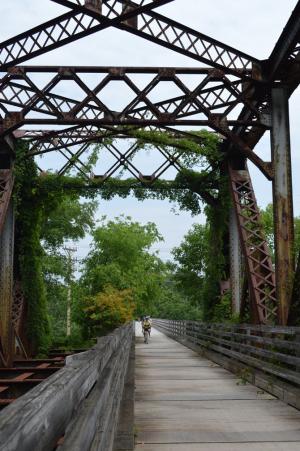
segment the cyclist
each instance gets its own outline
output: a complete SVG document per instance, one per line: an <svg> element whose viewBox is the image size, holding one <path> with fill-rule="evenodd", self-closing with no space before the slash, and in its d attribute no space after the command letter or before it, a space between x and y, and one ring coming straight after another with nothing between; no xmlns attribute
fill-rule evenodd
<svg viewBox="0 0 300 451"><path fill-rule="evenodd" d="M145 331L147 331L150 337L151 329L151 321L149 316L146 316L142 321L142 327L144 337L145 335Z"/></svg>

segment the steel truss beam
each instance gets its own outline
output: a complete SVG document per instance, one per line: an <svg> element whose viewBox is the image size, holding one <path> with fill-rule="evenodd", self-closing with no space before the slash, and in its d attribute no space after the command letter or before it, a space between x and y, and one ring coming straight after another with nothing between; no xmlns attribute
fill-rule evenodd
<svg viewBox="0 0 300 451"><path fill-rule="evenodd" d="M272 262L260 219L260 215L255 196L250 176L247 168L242 171L233 170L230 166L229 170L230 182L241 242L247 270L251 304L250 308L254 322L260 324L268 324L273 323L276 319L278 307L276 296L276 290L275 275Z"/></svg>
<svg viewBox="0 0 300 451"><path fill-rule="evenodd" d="M6 170L0 170L0 233L1 235L3 229L12 194L13 184L13 179L12 170L8 169Z"/></svg>
<svg viewBox="0 0 300 451"><path fill-rule="evenodd" d="M77 125L86 126L93 125L97 127L120 125L144 127L152 125L157 127L182 125L195 126L207 126L226 137L268 177L272 177L268 163L262 161L245 142L233 133L233 127L238 124L248 128L260 126L264 129L268 127L260 111L249 102L248 97L251 92L251 86L245 88L241 80L232 80L222 72L214 69L147 68L101 67L97 68L75 67L12 67L0 84L0 107L6 113L2 125L2 132L4 136L24 125ZM116 81L133 94L126 106L115 112L108 102L104 103L102 98L109 86ZM72 82L81 90L83 101L60 95L61 83L67 81ZM156 90L163 90L165 82L172 84L173 88L183 93L174 97L166 94L166 99L159 102L153 101L152 97ZM51 79L44 88L39 88L33 80L35 73L48 73ZM247 108L251 114L251 121L241 122L227 117L239 113L240 108ZM142 89L138 87L134 80L136 74L153 74L151 81ZM197 86L191 90L184 79L184 75L193 75L199 79ZM83 81L86 73L96 74L95 87L91 88ZM101 82L96 78L101 74Z"/></svg>
<svg viewBox="0 0 300 451"><path fill-rule="evenodd" d="M29 132L22 135L32 139L32 144L28 156L40 155L48 152L57 151L63 155L67 160L66 164L58 171L58 175L65 175L73 166L87 179L95 177L90 170L81 159L82 155L86 152L91 143L102 142L103 147L109 154L115 158L115 162L103 174L95 176L103 181L113 176L120 170L125 169L135 178L139 181L149 184L153 183L158 179L171 167L175 168L179 172L182 168L180 161L182 154L180 140L177 149L169 150L159 145L152 144L153 149L157 150L164 159L151 174L143 174L133 162L133 158L140 148L140 142L134 137L133 130L124 130L116 128L110 128L106 130L93 130L91 126L90 129L74 128L68 130L57 132L53 132L47 137L43 135L42 138L33 137ZM114 143L109 142L108 138L132 139L127 150L119 150ZM191 134L187 134L201 144L202 140L198 137ZM179 136L172 131L172 137ZM77 146L74 152L70 148ZM79 141L81 144L78 150Z"/></svg>
<svg viewBox="0 0 300 451"><path fill-rule="evenodd" d="M274 48L269 58L265 63L265 77L269 80L283 80L285 83L290 76L289 72L293 71L293 65L297 65L299 70L300 34L300 2L298 2L288 22Z"/></svg>
<svg viewBox="0 0 300 451"><path fill-rule="evenodd" d="M13 131L21 136L20 127L25 124L46 127L50 124L73 126L64 131L25 131L23 138L32 139L31 156L56 150L62 153L68 160L59 173L64 174L74 165L85 175L87 169L81 157L90 143L116 135L116 125L142 127L149 126L162 127L183 125L208 126L227 139L224 148L229 155L233 152L241 159L249 158L269 179L278 179L274 158L272 163L262 161L252 150L266 130L272 129L272 88L275 80L286 84L290 96L300 82L299 52L300 48L300 1L297 5L273 52L268 60L263 62L153 11L152 10L173 0L137 0L133 2L125 0L51 0L71 10L62 15L0 44L0 70L9 70L0 82L0 109L4 118L1 123L1 137L7 137ZM15 65L108 27L115 27L170 49L207 65L209 69L109 68L16 68ZM235 171L230 169L230 177L235 209L248 275L252 312L256 322L267 323L274 321L278 311L275 292L275 281L273 267L259 221L259 212L248 172ZM127 151L121 152L112 145L107 144L107 149L117 161L100 179L104 181L122 167L126 167L138 181L155 181L171 164L180 171L179 153L170 153L158 148L166 161L151 175L142 175L131 161L136 149L134 143ZM100 95L112 81L121 82L134 93L134 98L124 107L116 111L102 100ZM152 98L153 90L166 81L173 83L181 93L175 97L170 94L156 102ZM84 93L83 98L69 98L62 95L58 88L61 81L72 81ZM33 80L31 72L53 72L53 76L47 85L41 88ZM91 88L83 81L81 76L84 72L104 74L104 78ZM13 305L14 323L20 325L22 313L22 296L17 289L18 294ZM153 74L153 78L143 90L137 86L131 74ZM183 79L183 74L192 73L200 78L197 87L191 90ZM5 254L0 242L0 257L12 259ZM11 231L6 235L7 249L13 249L7 243L11 236ZM126 136L125 132L118 129L117 136ZM1 200L0 196L0 227L1 223Z"/></svg>
<svg viewBox="0 0 300 451"><path fill-rule="evenodd" d="M263 70L262 76L266 83L265 87L262 91L259 87L254 87L250 100L258 110L270 117L271 122L271 91L274 82L281 82L287 89L289 98L300 84L300 63L299 59L300 53L300 2L299 0L289 20L277 42L269 58L261 63ZM260 127L253 127L251 131L247 130L247 127L239 126L234 129L235 133L242 137L245 142L253 149L266 131ZM241 121L251 120L251 114L248 108L244 108L239 117Z"/></svg>
<svg viewBox="0 0 300 451"><path fill-rule="evenodd" d="M204 122L216 122L216 114L219 122L223 122L229 125L234 125L237 121L225 119L238 105L247 106L253 114L252 120L245 124L249 126L256 124L265 127L260 121L260 113L247 100L247 93L242 91L242 85L240 81L231 81L221 72L208 69L199 71L195 70L176 72L176 68L158 68L153 71L153 78L144 89L139 89L131 76L132 71L125 68L98 68L99 74L107 73L105 77L101 82L96 82L93 90L89 88L80 75L86 73L97 73L86 68L65 67L55 68L48 68L49 74L54 74L50 82L41 90L32 79L31 72L38 73L38 68L22 67L11 68L0 84L1 94L1 109L6 112L6 118L3 123L4 132L8 133L13 129L18 128L19 124L33 123L37 124L42 123L69 124L81 122L94 123L98 125L114 125L127 123L138 125L159 124L174 125L178 123L198 124L200 119L193 119L195 115L203 114ZM116 112L102 102L99 97L108 85L115 81L121 81L134 95L134 99L123 108ZM149 99L154 89L165 82L172 82L175 88L183 93L179 96L169 98L160 102L154 102ZM63 96L57 93L59 84L64 81L72 81L82 92L85 97L82 101ZM180 77L182 72L197 75L206 73L204 77L199 78L199 85L191 91ZM30 118L31 112L38 112L47 116L43 119L38 117ZM8 106L18 108L13 112ZM143 73L141 68L135 73ZM144 73L149 74L149 70L145 69ZM41 68L40 72L45 72L45 68Z"/></svg>
<svg viewBox="0 0 300 451"><path fill-rule="evenodd" d="M261 68L259 60L179 23L153 11L153 9L175 0L154 0L150 1L141 0L133 2L128 0L105 0L94 3L88 0L84 2L64 0L53 0L65 6L71 8L70 12L4 42L0 47L0 70L3 70L78 39L111 26L122 29L192 58L198 61L232 74L238 77L260 79Z"/></svg>
<svg viewBox="0 0 300 451"><path fill-rule="evenodd" d="M77 3L73 3L71 11L64 14L7 40L0 44L0 71L3 71L10 67L47 52L111 26L117 25L137 15L170 2L174 0L149 0L146 2L143 0L137 0L133 2L125 0L104 0L101 13L86 1L86 6L81 6ZM130 10L125 6L130 4Z"/></svg>
<svg viewBox="0 0 300 451"><path fill-rule="evenodd" d="M13 179L12 170L0 170L0 361L2 361L2 365L10 365L13 351L13 331L11 326L13 295L12 291L13 287L13 264L14 242L14 218L12 202L12 197Z"/></svg>

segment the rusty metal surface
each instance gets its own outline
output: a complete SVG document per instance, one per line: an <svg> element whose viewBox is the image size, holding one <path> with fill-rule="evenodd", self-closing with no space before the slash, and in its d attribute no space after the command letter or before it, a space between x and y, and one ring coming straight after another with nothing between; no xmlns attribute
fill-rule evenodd
<svg viewBox="0 0 300 451"><path fill-rule="evenodd" d="M125 20L170 2L174 0L150 0L146 2L143 0L137 0L133 3L126 0L104 0L102 11L96 9L91 6L65 0L61 0L61 4L72 7L71 11L64 14L20 34L1 43L0 48L1 59L0 62L0 68L2 71L13 65L17 64L84 37L109 27L120 25ZM123 8L124 3L132 5L132 10L124 13Z"/></svg>
<svg viewBox="0 0 300 451"><path fill-rule="evenodd" d="M0 69L5 72L0 81L0 104L1 108L0 137L7 139L14 135L30 141L30 156L56 151L65 157L66 162L59 172L62 176L73 167L86 176L87 169L83 157L90 143L112 136L128 136L119 128L125 126L163 128L172 126L209 127L223 137L223 151L231 155L236 154L242 159L249 159L274 185L276 240L278 293L280 322L286 323L288 305L286 294L293 270L290 251L292 240L292 194L290 188L290 168L288 158L277 166L275 152L276 142L276 113L270 90L274 81L285 84L289 97L300 82L299 60L300 42L300 0L268 60L262 61L160 14L155 9L175 0L50 0L69 9L66 13L6 41L0 44ZM115 27L177 52L204 64L204 68L94 67L81 67L15 66L20 63L108 27ZM241 177L237 172L231 171L231 184L248 275L252 312L256 322L272 322L277 314L274 273L259 221L258 210L250 179ZM172 166L181 171L180 159L177 154L169 153L164 149L156 149L165 160L150 174L142 174L131 158L137 149L133 146L122 152L108 143L107 150L116 160L106 172L98 175L104 181L124 166L139 181L154 181ZM11 293L12 277L13 232L10 230L10 239L5 235L0 244L0 259L11 262L0 267L0 292ZM9 307L5 314L7 318L1 326L0 336L8 336L7 321L12 313L17 337L21 340L19 331L24 303L19 290L13 302L1 302ZM132 97L125 106L121 105L117 108L101 97L114 81L132 92ZM273 135L273 162L263 161L252 149L268 129ZM9 197L0 178L0 232L4 224ZM81 97L61 95L61 86L65 81L72 82L82 93ZM162 88L166 82L172 84L178 94L153 96L154 91ZM51 79L45 87L35 84L35 75L48 73ZM153 75L149 83L142 89L135 82L136 75ZM184 76L198 77L197 86L191 90ZM92 87L83 81L83 74L94 74L95 83ZM279 185L283 167L287 181L287 188ZM66 125L66 131L54 129ZM22 131L24 125L29 126L30 130Z"/></svg>
<svg viewBox="0 0 300 451"><path fill-rule="evenodd" d="M13 178L12 171L9 169L2 169L4 170L0 170L0 235L1 233L5 222L8 209L12 193L13 185Z"/></svg>
<svg viewBox="0 0 300 451"><path fill-rule="evenodd" d="M13 362L13 366L5 368L0 368L0 410L11 404L13 402L18 398L56 372L64 366L65 360L64 356L57 356L53 355L53 358L40 360L39 359L27 360L16 360Z"/></svg>
<svg viewBox="0 0 300 451"><path fill-rule="evenodd" d="M279 300L278 320L280 324L287 325L293 287L293 279L295 266L294 245L294 225L292 183L291 156L288 103L288 93L286 88L276 87L272 91L272 117L273 125L271 135L272 155L274 175L273 184L274 226L274 231L276 263L277 296Z"/></svg>
<svg viewBox="0 0 300 451"><path fill-rule="evenodd" d="M232 300L232 310L235 315L240 315L241 311L242 297L243 273L243 268L242 253L236 214L235 209L232 207L230 211L229 224L230 253L230 284Z"/></svg>
<svg viewBox="0 0 300 451"><path fill-rule="evenodd" d="M40 67L40 74L46 72L54 75L44 88L38 87L34 81L34 74L38 73L39 69L25 66L10 69L1 82L0 87L2 109L7 112L2 124L4 135L25 124L42 125L50 124L77 125L86 125L90 124L101 125L133 124L138 125L196 125L200 123L221 129L226 133L230 127L239 123L236 119L225 119L239 104L251 110L252 116L251 121L241 122L241 125L260 125L264 128L268 128L260 119L260 112L248 102L247 95L249 88L245 91L241 78L233 81L223 72L210 69L181 70L177 68L154 68L151 72L145 68L139 68L135 71L126 67L111 68L102 67L92 69L81 67ZM131 94L127 105L118 107L117 112L110 104L102 102L102 96L117 80L121 89L130 90ZM60 95L62 82L67 81L75 83L82 93L83 100ZM165 86L165 82L172 84L175 90L182 93L174 98L165 94L166 98L158 102L153 100L154 93ZM135 81L135 74L148 74L152 72L154 78L141 90ZM105 74L105 78L95 77L94 88L89 87L83 80L86 73ZM195 89L190 90L185 75L193 75L199 79ZM33 111L39 114L32 116Z"/></svg>
<svg viewBox="0 0 300 451"><path fill-rule="evenodd" d="M264 162L249 145L233 132L234 126L269 129L269 125L261 114L261 110L256 108L249 100L252 89L251 84L246 87L241 78L233 80L221 70L206 68L199 69L187 68L166 68L98 67L39 67L26 66L11 68L2 80L0 86L0 104L6 113L2 123L2 137L14 131L16 135L25 139L28 134L17 130L26 125L33 126L31 134L33 135L37 126L39 133L44 126L44 143L47 149L42 149L40 153L54 147L67 158L73 157L57 146L53 146L55 139L55 131L49 132L49 126L67 125L71 126L68 143L69 146L100 139L108 133L101 130L118 126L155 127L163 127L184 125L201 127L206 125L229 140L244 156L248 158L270 179L272 178L268 162ZM60 94L62 85L66 81L73 83L82 93L82 101L77 98L65 97ZM111 90L115 82L118 82L119 98L125 98L130 93L126 104L115 108L111 102L117 99ZM36 85L34 78L37 73L48 73L53 78L42 88ZM135 81L136 74L153 74L152 78L142 90ZM246 109L249 113L250 120L241 121L232 114L240 107ZM94 86L90 87L84 81L84 76L89 73L95 74ZM188 81L191 74L199 79L196 88L190 90ZM163 91L166 84L173 87L171 91L179 93L176 97ZM85 138L78 136L76 127L85 130ZM158 91L164 100L156 101ZM105 102L102 98L110 92L110 96ZM121 95L123 90L126 96Z"/></svg>
<svg viewBox="0 0 300 451"><path fill-rule="evenodd" d="M3 227L0 236L0 358L2 361L1 365L5 366L10 365L13 353L13 338L12 315L13 289L13 265L14 243L14 216L12 202L11 200L7 209Z"/></svg>
<svg viewBox="0 0 300 451"><path fill-rule="evenodd" d="M2 51L2 70L68 43L111 26L122 29L190 57L213 67L224 69L228 73L232 73L239 77L248 76L253 64L259 65L259 60L236 49L153 11L157 7L172 1L173 0L154 0L146 2L142 0L133 2L126 0L107 0L102 3L102 10L94 7L65 0L60 0L58 3L71 8L71 11L33 29L23 33L3 43L0 47ZM138 20L131 21L138 15ZM45 34L48 39L42 39Z"/></svg>
<svg viewBox="0 0 300 451"><path fill-rule="evenodd" d="M240 236L248 278L250 297L250 309L252 318L255 323L262 324L274 323L277 317L278 303L276 297L276 286L274 269L260 219L260 215L248 170L238 171L229 167L230 183Z"/></svg>

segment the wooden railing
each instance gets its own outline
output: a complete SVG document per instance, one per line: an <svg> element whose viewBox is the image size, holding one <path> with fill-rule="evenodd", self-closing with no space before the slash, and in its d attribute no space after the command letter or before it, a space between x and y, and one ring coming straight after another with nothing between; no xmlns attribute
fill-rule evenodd
<svg viewBox="0 0 300 451"><path fill-rule="evenodd" d="M62 451L87 451L93 449L101 451L108 451L112 450L118 431L119 413L122 407L122 400L128 377L133 345L134 329L132 323L116 330L110 335L100 338L95 346L88 351L67 357L66 366L28 392L2 411L0 415L0 450L11 451L52 451L56 449ZM127 438L127 449L133 449L133 396L131 408L132 425L128 425L131 429ZM127 415L131 416L127 407ZM127 432L122 430L124 436Z"/></svg>
<svg viewBox="0 0 300 451"><path fill-rule="evenodd" d="M297 387L300 387L300 327L281 327L246 325L220 324L208 324L195 321L177 321L154 319L153 325L169 336L200 347L205 350L214 352L243 363L249 368L250 373L252 368L259 370L266 374L292 384Z"/></svg>

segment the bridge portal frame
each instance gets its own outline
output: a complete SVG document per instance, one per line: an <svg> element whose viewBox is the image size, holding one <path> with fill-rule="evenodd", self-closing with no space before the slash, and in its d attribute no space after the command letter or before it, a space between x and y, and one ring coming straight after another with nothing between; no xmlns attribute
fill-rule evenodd
<svg viewBox="0 0 300 451"><path fill-rule="evenodd" d="M293 240L293 215L291 181L290 144L288 120L288 100L299 84L300 76L298 57L300 48L300 0L297 4L273 51L268 60L262 61L160 14L154 10L175 0L49 0L68 8L68 12L0 44L0 70L7 72L0 84L1 101L0 138L2 143L17 136L28 137L28 133L18 129L27 123L32 125L53 124L70 125L72 143L86 143L94 139L93 133L87 133L85 138L72 136L71 129L86 128L93 125L113 128L118 124L130 124L137 127L148 126L165 127L186 124L210 127L224 137L223 150L233 171L245 171L247 158L254 163L267 178L272 181L274 207L278 322L282 325L287 324L291 289L294 271ZM105 108L97 102L95 108L88 108L95 113L93 118L78 118L77 114L80 109L89 104L89 99L96 100L97 94L83 87L87 95L84 103L80 106L72 99L55 97L50 93L59 77L72 77L78 81L77 73L80 69L52 68L56 74L50 85L41 90L34 86L28 76L28 69L15 66L20 63L108 27L115 27L182 54L208 66L207 73L210 81L219 81L224 92L230 92L235 100L226 104L221 95L216 94L227 114L214 112L215 104L206 105L204 96L213 94L214 88L206 88L205 83L195 92L191 92L181 85L183 93L180 99L172 98L155 104L147 99L147 109L128 108L125 115ZM253 244L249 243L245 237L246 226L241 221L242 203L236 198L236 216L244 258L248 266L248 282L254 321L261 323L268 322L270 318L264 305L259 307L258 294L261 290L256 276L251 272L250 263ZM269 257L260 228L257 248L265 257L261 258L257 267L258 277L273 280ZM271 130L272 162L265 162L252 150L267 130ZM14 91L13 99L7 99L5 88L9 85L30 97L24 108L20 110L20 101ZM53 141L56 131L44 131L39 137L41 143L53 151L58 150ZM28 118L28 111L42 112L44 107L53 115L49 120ZM247 209L252 212L252 221L258 225L258 211L254 194L248 186L252 207ZM175 80L177 73L161 67L157 73L162 79ZM195 112L204 114L206 118L193 120L191 112L183 109L188 105L192 106ZM243 107L237 118L233 120L228 118L233 107L238 104ZM128 80L128 76L114 68L109 76ZM11 153L10 149L4 158L0 158L0 170L6 169L5 161ZM60 110L59 101L71 106L67 112ZM145 99L147 93L135 90L138 100ZM2 209L0 223L6 222L6 212ZM229 175L234 194L236 178ZM277 314L273 304L271 311L271 321ZM136 71L154 70L150 68L135 68ZM149 110L152 115L151 121L145 117ZM175 110L176 115L170 113L170 104ZM1 302L6 303L2 289ZM26 79L26 87L19 82ZM7 248L0 253L2 259ZM100 110L102 115L100 120L97 116ZM44 71L44 67L34 69ZM64 145L69 149L70 142ZM13 264L11 259L11 273Z"/></svg>

